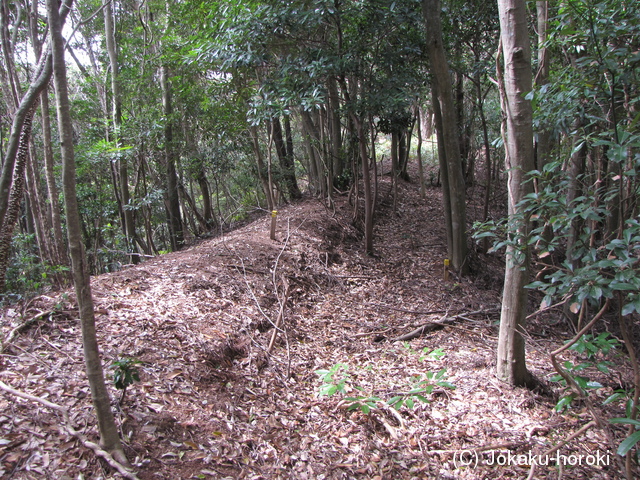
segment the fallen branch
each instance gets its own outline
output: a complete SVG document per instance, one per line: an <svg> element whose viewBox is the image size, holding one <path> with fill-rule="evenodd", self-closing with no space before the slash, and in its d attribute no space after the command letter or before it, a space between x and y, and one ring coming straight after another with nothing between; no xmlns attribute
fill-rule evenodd
<svg viewBox="0 0 640 480"><path fill-rule="evenodd" d="M376 303L370 303L370 305L386 309L388 310L397 311L410 314L421 315L439 314L446 313L446 310L440 310L422 311L410 310Z"/></svg>
<svg viewBox="0 0 640 480"><path fill-rule="evenodd" d="M587 430L592 427L597 425L597 421L592 420L557 445L556 445L539 456L539 458L549 458L556 452L576 438L580 436ZM533 462L531 466L529 474L526 480L532 480L535 476L535 472L536 462Z"/></svg>
<svg viewBox="0 0 640 480"><path fill-rule="evenodd" d="M439 321L433 322L429 321L408 333L389 340L393 342L410 340L418 337L428 332L443 328L446 326L450 326L461 319L469 321L466 317L471 315L484 313L483 314L495 311L497 309L493 309L489 310L479 310L460 314L450 317L445 317Z"/></svg>
<svg viewBox="0 0 640 480"><path fill-rule="evenodd" d="M281 302L279 311L277 319L275 323L273 331L267 350L267 354L270 354L273 348L279 329L284 317L284 313L285 307L289 297L290 291L290 286L285 277L283 277L283 282L285 287L285 291Z"/></svg>
<svg viewBox="0 0 640 480"><path fill-rule="evenodd" d="M507 443L489 445L481 447L473 448L450 449L448 450L433 450L425 452L429 455L454 454L461 452L481 452L495 450L501 450L508 449L510 450L518 448L523 445L529 442L505 442Z"/></svg>
<svg viewBox="0 0 640 480"><path fill-rule="evenodd" d="M116 470L124 477L130 480L139 480L137 476L116 460L113 457L110 453L104 450L94 443L90 441L81 433L75 430L71 423L67 410L63 407L40 397L28 394L12 388L0 381L0 390L28 400L37 402L47 407L60 413L63 417L65 421L64 428L70 435L78 439L84 446L93 450L96 455L106 461L112 468Z"/></svg>
<svg viewBox="0 0 640 480"><path fill-rule="evenodd" d="M45 317L49 316L54 313L51 309L47 311L39 311L39 313L31 317L13 329L9 333L0 346L0 354L4 353L5 347L13 341L20 333L24 331L33 324Z"/></svg>

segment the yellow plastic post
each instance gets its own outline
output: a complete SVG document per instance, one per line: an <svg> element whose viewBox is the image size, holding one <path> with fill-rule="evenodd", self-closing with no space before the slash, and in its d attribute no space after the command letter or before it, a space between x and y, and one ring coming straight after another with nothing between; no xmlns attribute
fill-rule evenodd
<svg viewBox="0 0 640 480"><path fill-rule="evenodd" d="M444 281L448 281L449 279L449 265L450 263L449 259L444 259L444 265L443 269L444 277Z"/></svg>
<svg viewBox="0 0 640 480"><path fill-rule="evenodd" d="M271 240L276 240L276 218L278 213L276 209L271 212L272 219L271 220L271 227L270 236Z"/></svg>

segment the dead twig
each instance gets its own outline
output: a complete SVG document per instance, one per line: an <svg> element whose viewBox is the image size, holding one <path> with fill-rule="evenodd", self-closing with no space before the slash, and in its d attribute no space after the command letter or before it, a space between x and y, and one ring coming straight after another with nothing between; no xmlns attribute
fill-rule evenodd
<svg viewBox="0 0 640 480"><path fill-rule="evenodd" d="M278 331L281 329L280 326L283 320L284 314L284 310L289 297L290 290L290 286L288 282L284 276L282 281L285 286L285 291L282 299L280 303L280 307L277 319L274 325L273 333L272 334L267 350L266 349L267 354L270 354L273 348Z"/></svg>
<svg viewBox="0 0 640 480"><path fill-rule="evenodd" d="M562 346L550 353L550 358L556 372L565 380L567 384L577 397L583 401L597 425L605 434L613 450L615 450L615 441L606 421L603 420L597 412L591 400L586 392L581 388L570 374L561 366L556 356L568 349L572 346L600 320L608 310L611 303L611 299L606 299L605 303L589 323L582 328L571 340ZM622 472L627 476L626 467L622 460L622 457L616 455L615 458L619 465Z"/></svg>
<svg viewBox="0 0 640 480"><path fill-rule="evenodd" d="M427 451L426 454L431 455L451 454L455 454L461 452L461 451L480 452L495 450L502 450L507 449L512 450L520 447L529 442L508 442L500 444L494 444L481 447L474 448L460 449L436 450Z"/></svg>
<svg viewBox="0 0 640 480"><path fill-rule="evenodd" d="M564 440L550 449L543 453L539 458L547 458L551 457L554 453L572 441L580 436L590 428L597 425L597 421L593 420L588 423L572 434ZM533 462L531 466L527 480L535 479L535 472L536 462Z"/></svg>
<svg viewBox="0 0 640 480"><path fill-rule="evenodd" d="M9 344L22 332L41 319L51 315L55 312L51 310L45 311L40 311L35 315L26 320L22 323L9 332L9 333L0 346L0 354L4 353L5 348Z"/></svg>
<svg viewBox="0 0 640 480"><path fill-rule="evenodd" d="M491 312L497 309L493 309L491 310L480 310L464 313L449 317L445 316L441 320L434 322L426 322L409 333L391 339L392 342L399 341L407 341L418 337L428 332L449 326L461 319L468 320L466 317L472 315Z"/></svg>
<svg viewBox="0 0 640 480"><path fill-rule="evenodd" d="M441 310L421 311L411 310L385 305L384 304L370 303L370 305L386 309L388 310L397 311L410 314L421 315L439 314L446 313L446 310Z"/></svg>
<svg viewBox="0 0 640 480"><path fill-rule="evenodd" d="M28 400L37 402L59 413L63 416L65 423L64 428L68 433L79 440L84 446L93 450L96 455L106 461L112 468L116 470L124 477L130 480L139 480L137 476L114 458L110 453L104 450L94 443L90 441L81 433L75 430L71 423L67 410L61 406L39 397L28 394L12 388L0 380L0 389L11 394Z"/></svg>

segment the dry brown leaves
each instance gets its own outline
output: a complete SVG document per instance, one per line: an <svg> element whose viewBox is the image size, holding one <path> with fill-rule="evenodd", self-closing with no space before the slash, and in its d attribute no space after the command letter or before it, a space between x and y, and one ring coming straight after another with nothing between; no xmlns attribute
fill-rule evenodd
<svg viewBox="0 0 640 480"><path fill-rule="evenodd" d="M383 204L376 228L377 257L363 256L358 233L349 223L352 208L340 197L335 212L312 200L284 208L278 218L278 242L269 241L269 219L260 220L227 235L202 242L182 252L165 255L116 273L93 278L99 338L107 374L112 361L126 356L141 360L141 382L130 387L121 408L116 405L121 393L112 388L112 397L127 454L142 479L236 478L259 479L390 479L435 478L447 479L526 478L527 464L489 465L490 452L521 454L545 451L590 420L579 407L564 416L553 412L554 398L500 384L492 374L497 338L496 314L477 315L404 344L384 341L442 316L481 310L491 312L499 302L499 292L469 278L442 282L442 261L446 252L439 194L434 188L425 202L418 197L416 185L403 183L397 212ZM25 313L14 308L3 312L2 335L36 310L53 311L9 344L2 359L0 379L13 387L67 407L77 428L95 441L96 429L83 368L79 326L72 294L38 298ZM0 396L0 476L9 479L104 479L117 477L60 429L60 417L42 407L4 394ZM345 396L319 397L319 370L338 364L347 365L346 396L375 396L385 400L411 389L411 379L444 369L455 389L436 387L425 402L396 412L382 402L369 414L349 409ZM546 353L559 343L547 338L530 338L529 365L538 378L547 379L551 369ZM609 451L603 431L593 429L561 451L566 455ZM618 479L614 466L564 466L563 478ZM282 328L271 356L265 353L284 294L284 277L290 286ZM461 453L483 448L477 464L463 465ZM556 467L539 467L535 478L559 478ZM436 349L444 354L440 357L426 355Z"/></svg>

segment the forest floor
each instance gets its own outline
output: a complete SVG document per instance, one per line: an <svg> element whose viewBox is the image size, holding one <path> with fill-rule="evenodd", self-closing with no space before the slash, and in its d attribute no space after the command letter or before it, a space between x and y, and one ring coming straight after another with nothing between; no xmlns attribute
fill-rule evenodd
<svg viewBox="0 0 640 480"><path fill-rule="evenodd" d="M548 354L573 335L559 313L531 318L526 339L528 368L542 383L538 390L508 387L494 377L503 264L498 256L475 256L472 276L444 281L445 236L440 189L430 186L423 201L417 183L400 183L396 212L389 196L379 206L375 234L376 256L364 255L361 234L351 225L352 209L346 196L337 196L334 210L311 198L282 208L277 218L277 242L269 239L270 216L214 239L202 240L180 252L163 255L115 273L95 277L92 284L102 356L125 449L140 479L522 479L530 474L531 455L541 455L532 478L597 479L623 478L614 453L626 430L621 427L589 428L572 440L570 436L593 420L584 404L577 402L560 414L553 409L562 394L560 384L549 382L553 371ZM4 310L1 323L3 337L27 318L39 318L7 346L1 360L0 382L66 408L73 426L95 442L97 434L83 362L80 327L73 293L56 292ZM63 428L63 417L43 405L0 392L0 478L5 479L121 479ZM113 387L111 363L126 356L139 360L140 381L129 387L120 407L120 392ZM592 393L597 406L621 384L632 381L623 359L617 359L610 375L598 374L603 387ZM450 322L409 341L394 340L429 322ZM603 418L623 416L622 404L615 403L599 408ZM283 322L270 354L268 348L280 311ZM397 411L386 402L393 398L405 401ZM567 352L562 359L580 362L576 352ZM323 383L318 370L336 372ZM470 205L471 216L481 207Z"/></svg>

